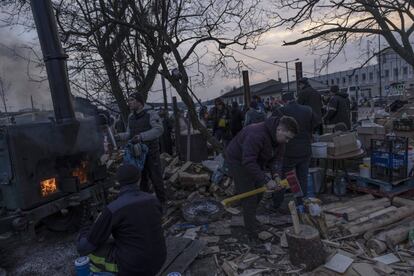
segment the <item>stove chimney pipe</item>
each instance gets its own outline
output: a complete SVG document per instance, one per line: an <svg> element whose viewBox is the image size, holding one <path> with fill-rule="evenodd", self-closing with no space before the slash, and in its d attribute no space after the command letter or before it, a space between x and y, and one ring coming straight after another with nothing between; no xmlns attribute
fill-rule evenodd
<svg viewBox="0 0 414 276"><path fill-rule="evenodd" d="M52 5L50 0L31 0L31 6L34 19L46 67L53 104L56 122L61 123L70 122L76 120L71 98L71 94L70 89L66 61L68 57L63 50L58 36L56 19L53 13Z"/></svg>

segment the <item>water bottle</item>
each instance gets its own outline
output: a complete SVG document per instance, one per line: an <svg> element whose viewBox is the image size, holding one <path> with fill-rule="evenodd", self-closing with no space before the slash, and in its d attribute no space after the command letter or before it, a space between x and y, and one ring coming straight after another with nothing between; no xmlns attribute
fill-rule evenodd
<svg viewBox="0 0 414 276"><path fill-rule="evenodd" d="M338 196L343 196L346 194L347 180L345 176L346 175L341 175L343 176L337 176L334 181L334 194Z"/></svg>
<svg viewBox="0 0 414 276"><path fill-rule="evenodd" d="M307 194L305 196L308 198L316 197L315 196L314 190L313 175L309 173L308 175L307 184Z"/></svg>
<svg viewBox="0 0 414 276"><path fill-rule="evenodd" d="M78 276L87 276L91 275L89 261L90 263L89 257L85 256L81 256L75 260L75 264L76 274Z"/></svg>

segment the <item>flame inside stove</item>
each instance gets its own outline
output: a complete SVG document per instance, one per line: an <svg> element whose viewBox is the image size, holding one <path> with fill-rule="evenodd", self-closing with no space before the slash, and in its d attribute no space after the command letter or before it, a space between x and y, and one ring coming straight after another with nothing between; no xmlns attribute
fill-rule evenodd
<svg viewBox="0 0 414 276"><path fill-rule="evenodd" d="M86 161L82 161L84 162L81 162L80 166L76 168L75 169L72 174L73 176L78 178L81 185L87 182L88 180L88 174L87 176L88 168L88 164Z"/></svg>
<svg viewBox="0 0 414 276"><path fill-rule="evenodd" d="M45 197L50 195L58 191L57 187L57 183L56 178L48 178L50 179L46 179L40 182L41 194L42 197Z"/></svg>

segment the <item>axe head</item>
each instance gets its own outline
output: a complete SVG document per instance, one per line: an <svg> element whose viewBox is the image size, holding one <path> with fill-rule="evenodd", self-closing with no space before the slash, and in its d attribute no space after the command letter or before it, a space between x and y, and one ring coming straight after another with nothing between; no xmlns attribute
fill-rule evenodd
<svg viewBox="0 0 414 276"><path fill-rule="evenodd" d="M295 171L293 170L288 172L287 172L285 176L290 188L291 192L297 197L303 197L304 195L297 177Z"/></svg>

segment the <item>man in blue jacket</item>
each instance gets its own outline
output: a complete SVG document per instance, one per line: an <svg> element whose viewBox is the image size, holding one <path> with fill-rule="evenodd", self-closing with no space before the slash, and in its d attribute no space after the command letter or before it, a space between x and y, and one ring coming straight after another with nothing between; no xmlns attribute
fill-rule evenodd
<svg viewBox="0 0 414 276"><path fill-rule="evenodd" d="M90 226L85 226L80 232L77 244L77 249L80 255L88 255L91 262L91 270L94 272L104 272L119 273L116 275L132 275L153 276L158 273L166 259L166 246L161 223L162 212L160 203L154 195L139 191L138 186L140 179L140 172L134 165L123 165L118 170L117 175L117 179L121 187L119 197L104 208L101 214L95 222ZM109 239L112 234L113 240Z"/></svg>
<svg viewBox="0 0 414 276"><path fill-rule="evenodd" d="M239 132L226 149L225 155L230 174L233 178L235 182L236 193L242 193L267 185L268 189L276 189L277 185L275 181L266 177L265 170L272 170L275 164L282 159L284 151L284 145L298 133L298 127L296 121L290 117L285 116L283 117L271 117L260 123L249 125ZM245 228L248 232L249 237L253 239L257 238L258 222L256 219L256 208L262 196L252 196L241 201L243 212Z"/></svg>

